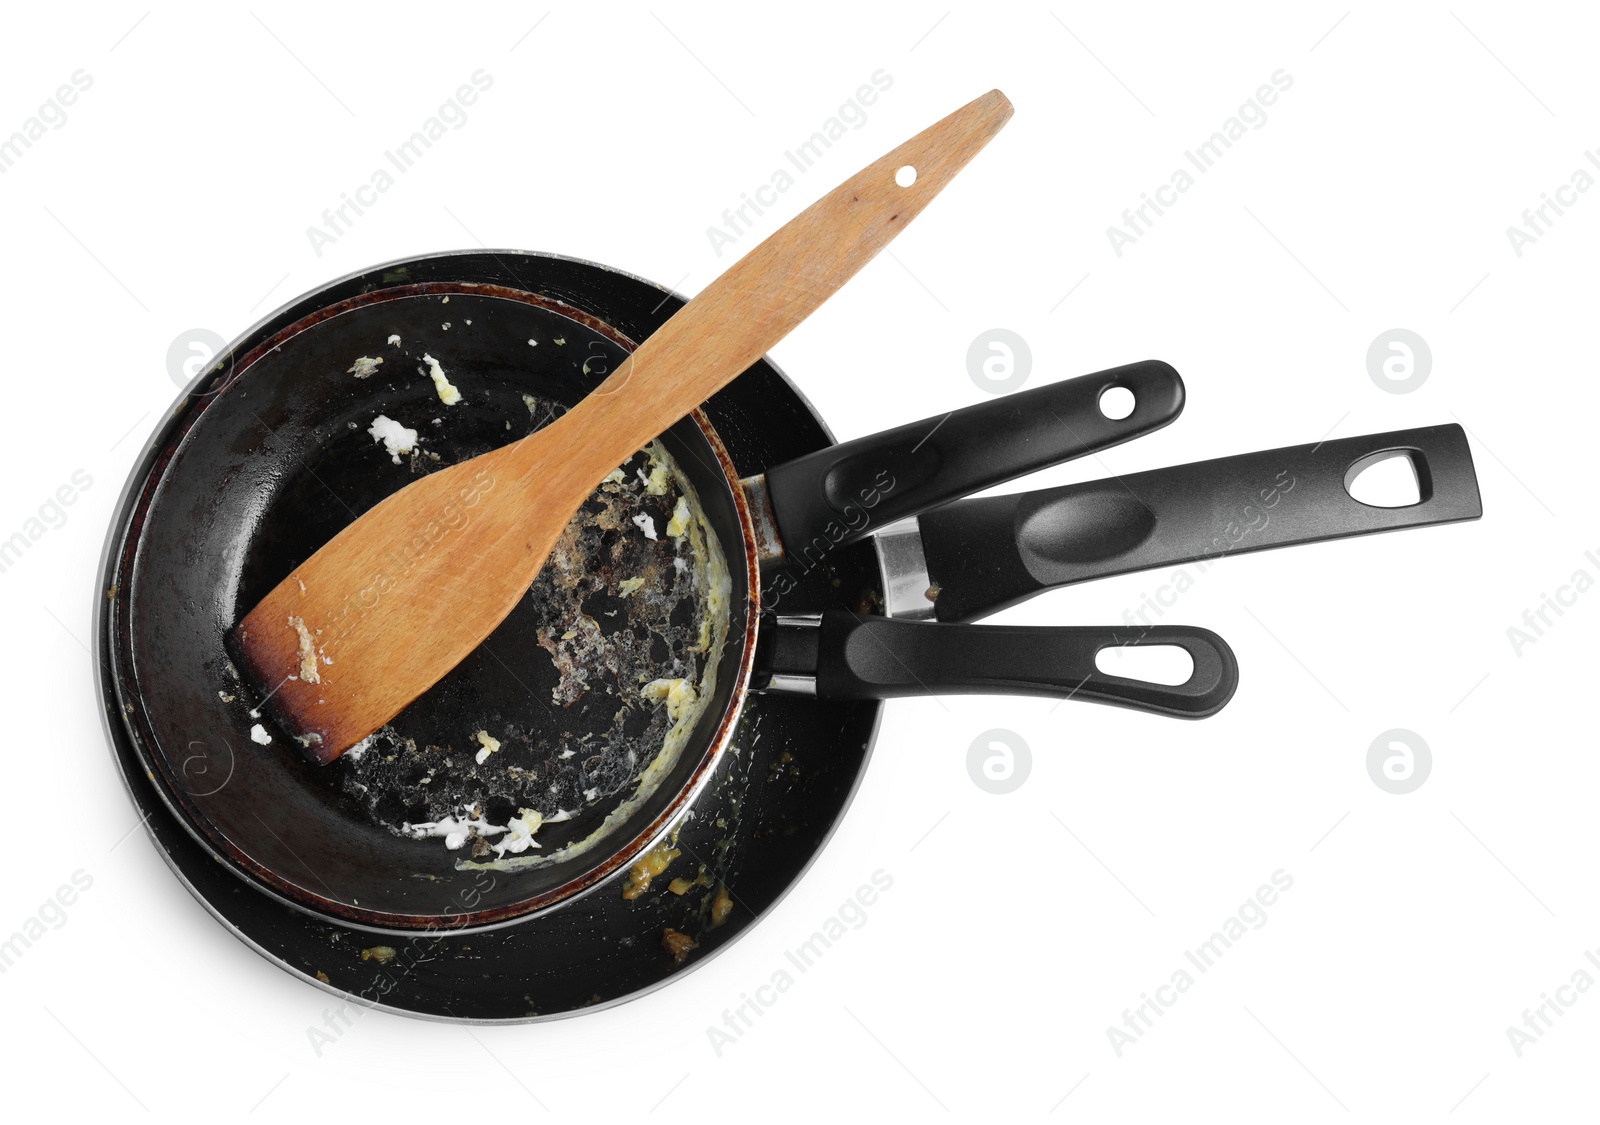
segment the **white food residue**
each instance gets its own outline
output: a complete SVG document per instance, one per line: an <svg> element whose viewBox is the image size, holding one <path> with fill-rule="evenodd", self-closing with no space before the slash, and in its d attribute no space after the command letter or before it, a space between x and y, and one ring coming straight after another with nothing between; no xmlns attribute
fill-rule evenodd
<svg viewBox="0 0 1600 1125"><path fill-rule="evenodd" d="M384 415L378 415L367 431L376 442L381 442L390 454L393 462L399 465L401 453L411 453L418 439L418 432Z"/></svg>
<svg viewBox="0 0 1600 1125"><path fill-rule="evenodd" d="M257 723L252 726L250 732L250 736L253 742L263 745L267 745L272 742L272 738L262 724Z"/></svg>
<svg viewBox="0 0 1600 1125"><path fill-rule="evenodd" d="M461 395L459 391L449 380L438 360L425 353L423 357L424 363L428 365L428 372L434 383L440 400L446 405L455 405L461 401Z"/></svg>
<svg viewBox="0 0 1600 1125"><path fill-rule="evenodd" d="M475 736L481 747L475 758L477 764L483 764L489 756L501 748L501 742L492 736L485 730L479 730Z"/></svg>
<svg viewBox="0 0 1600 1125"><path fill-rule="evenodd" d="M392 346L401 346L401 337L397 334L391 334L387 339L387 343Z"/></svg>
<svg viewBox="0 0 1600 1125"><path fill-rule="evenodd" d="M632 517L632 522L637 525L649 540L657 540L658 536L653 519L648 513L641 513Z"/></svg>
<svg viewBox="0 0 1600 1125"><path fill-rule="evenodd" d="M310 683L320 683L315 640L301 617L289 616L287 620L289 625L294 628L298 636L298 652L300 663L300 679Z"/></svg>
<svg viewBox="0 0 1600 1125"><path fill-rule="evenodd" d="M544 820L543 816L537 811L528 809L518 809L519 815L508 822L503 840L491 845L497 856L503 856L508 853L519 854L531 847L541 847L534 837Z"/></svg>
<svg viewBox="0 0 1600 1125"><path fill-rule="evenodd" d="M347 371L359 379L365 379L374 374L383 362L381 357L376 358L363 356L358 358Z"/></svg>
<svg viewBox="0 0 1600 1125"><path fill-rule="evenodd" d="M459 849L467 840L474 830L481 835L498 835L505 831L505 827L493 825L483 818L478 807L464 805L458 814L444 817L437 821L418 824L404 823L403 830L413 838L443 837L447 848L451 850Z"/></svg>
<svg viewBox="0 0 1600 1125"><path fill-rule="evenodd" d="M430 822L403 825L404 832L413 838L443 837L446 847L451 850L459 849L475 834L480 837L505 836L503 840L491 846L497 855L519 854L531 847L541 847L533 837L545 820L537 810L523 809L504 826L494 824L485 819L479 807L463 805L458 813Z"/></svg>

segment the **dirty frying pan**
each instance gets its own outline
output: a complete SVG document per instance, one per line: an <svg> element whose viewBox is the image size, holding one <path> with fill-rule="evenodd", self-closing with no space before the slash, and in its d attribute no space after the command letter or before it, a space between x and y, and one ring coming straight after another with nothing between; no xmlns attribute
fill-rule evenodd
<svg viewBox="0 0 1600 1125"><path fill-rule="evenodd" d="M1166 364L1142 363L1034 389L838 446L783 376L764 359L636 458L573 520L565 565L553 565L494 636L355 755L316 768L257 716L221 641L238 614L347 522L414 477L546 425L683 301L619 270L541 254L489 251L429 256L367 270L295 299L219 356L163 420L124 491L107 544L96 631L110 742L147 829L179 877L231 931L301 978L381 1007L449 1019L540 1019L639 994L726 945L792 887L839 821L866 762L882 698L931 690L1030 691L1190 716L1212 713L1232 692L1235 666L1220 639L1197 629L996 629L959 625L1049 588L1197 558L1478 517L1477 485L1462 429L1442 426L1336 440L1007 496L957 496L1163 426L1182 410L1182 383ZM1178 688L1098 674L1094 654L1124 643L1179 643L1196 669ZM1353 501L1348 481L1365 463L1406 457L1422 485L1416 505L1385 510ZM509 836L470 829L455 849L442 819L472 796L483 824L503 826L534 796L547 814L535 848L492 850ZM708 684L698 715L618 693L659 680ZM438 357L468 400L448 417L418 357ZM419 431L415 450L397 455L367 433L378 413ZM1099 393L1112 385L1134 390L1134 413L1119 420L1098 413ZM692 494L701 540L666 533L681 494ZM682 727L679 752L640 787L672 727ZM696 582L719 551L726 587ZM599 636L569 628L575 598ZM361 358L385 358L362 379L350 369ZM700 639L721 621L721 646Z"/></svg>
<svg viewBox="0 0 1600 1125"><path fill-rule="evenodd" d="M740 753L726 756L677 832L681 856L660 881L703 870L712 884L679 896L659 885L649 894L626 900L614 889L573 897L516 926L415 932L397 941L290 904L224 861L187 819L174 812L168 787L131 735L120 684L123 601L110 591L134 542L149 477L164 466L190 412L186 395L150 435L116 504L95 592L95 669L110 750L132 801L132 823L141 825L175 876L224 929L283 971L334 999L425 1018L479 1022L537 1021L610 1006L647 992L708 962L766 914L807 870L847 808L868 760L882 706L878 701L826 701L790 694L752 695L734 732ZM473 281L534 290L597 314L639 340L681 308L684 298L641 278L580 260L522 253L472 251L435 255L346 277L297 299L247 331L230 351L240 355L309 312L338 299L403 280ZM771 363L763 359L704 406L739 471L750 475L831 444L833 438L815 411ZM883 589L870 544L843 547L783 600L790 612L849 606ZM694 936L699 947L680 962L660 944L667 928ZM712 927L707 904L725 884L736 906ZM397 950L391 960L369 954L382 943Z"/></svg>

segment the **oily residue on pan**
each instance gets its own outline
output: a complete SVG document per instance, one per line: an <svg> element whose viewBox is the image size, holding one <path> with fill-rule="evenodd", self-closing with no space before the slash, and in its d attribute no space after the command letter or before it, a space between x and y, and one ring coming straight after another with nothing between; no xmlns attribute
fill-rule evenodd
<svg viewBox="0 0 1600 1125"><path fill-rule="evenodd" d="M708 527L693 488L663 446L655 442L604 480L569 524L527 596L539 644L556 672L555 685L532 709L545 711L536 729L505 720L464 729L445 746L422 745L386 727L339 759L342 787L389 831L460 852L457 866L517 870L575 857L594 848L648 799L672 770L715 693L717 666L728 628L730 579L719 541ZM536 423L549 406L525 395L525 403Z"/></svg>

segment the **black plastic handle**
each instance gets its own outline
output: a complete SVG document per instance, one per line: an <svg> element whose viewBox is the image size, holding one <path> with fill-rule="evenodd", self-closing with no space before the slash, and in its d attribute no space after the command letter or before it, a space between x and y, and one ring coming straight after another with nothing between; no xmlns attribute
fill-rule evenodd
<svg viewBox="0 0 1600 1125"><path fill-rule="evenodd" d="M765 476L779 533L788 556L799 557L815 542L826 548L855 541L886 525L1036 470L1150 433L1172 422L1182 410L1185 390L1179 374L1165 362L1148 360L1023 391L824 449L769 470ZM1102 394L1114 386L1128 389L1136 400L1131 414L1121 419L1108 418L1099 407Z"/></svg>
<svg viewBox="0 0 1600 1125"><path fill-rule="evenodd" d="M1118 574L1275 547L1480 518L1482 509L1470 448L1460 425L1451 424L1341 439L1224 458L1053 489L963 501L921 516L920 525L929 576L938 593L933 606L940 622L971 621L1054 587ZM1375 507L1356 501L1347 483L1373 460L1395 453L1407 454L1416 472L1420 501L1405 507Z"/></svg>
<svg viewBox="0 0 1600 1125"><path fill-rule="evenodd" d="M804 675L809 670L814 674L816 696L829 699L881 699L932 694L995 694L1055 697L1105 703L1173 717L1202 719L1219 711L1233 695L1238 677L1235 655L1221 637L1205 629L1181 626L1163 626L1131 631L1097 627L1051 627L948 625L828 611L814 625L780 624L771 627L784 636L772 637L766 671ZM1174 686L1106 674L1096 667L1096 654L1109 647L1155 645L1181 646L1192 658L1193 670L1186 683Z"/></svg>

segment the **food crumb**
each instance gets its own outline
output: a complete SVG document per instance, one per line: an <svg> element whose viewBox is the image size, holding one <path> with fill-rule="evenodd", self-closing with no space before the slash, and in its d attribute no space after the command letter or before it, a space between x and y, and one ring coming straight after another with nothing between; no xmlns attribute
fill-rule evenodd
<svg viewBox="0 0 1600 1125"><path fill-rule="evenodd" d="M661 678L649 682L640 688L641 695L647 700L666 703L669 718L675 723L692 709L698 698L694 683L686 678Z"/></svg>
<svg viewBox="0 0 1600 1125"><path fill-rule="evenodd" d="M668 490L669 473L667 464L655 463L647 477L641 471L647 494L657 496L667 495Z"/></svg>
<svg viewBox="0 0 1600 1125"><path fill-rule="evenodd" d="M438 360L425 353L422 361L429 366L425 373L431 377L435 385L438 396L445 405L455 405L461 401L461 395L459 391L449 380Z"/></svg>
<svg viewBox="0 0 1600 1125"><path fill-rule="evenodd" d="M718 889L710 904L710 926L717 927L724 923L731 912L733 905L732 899L724 885L719 884Z"/></svg>
<svg viewBox="0 0 1600 1125"><path fill-rule="evenodd" d="M635 577L622 580L619 585L619 596L626 597L636 592L644 585L645 579L642 577Z"/></svg>
<svg viewBox="0 0 1600 1125"><path fill-rule="evenodd" d="M661 941L662 948L673 957L676 964L683 964L689 953L698 947L698 943L691 937L670 928L664 929Z"/></svg>
<svg viewBox="0 0 1600 1125"><path fill-rule="evenodd" d="M362 960L375 960L382 964L386 964L396 956L396 950L392 947L384 945L362 948L360 955Z"/></svg>
<svg viewBox="0 0 1600 1125"><path fill-rule="evenodd" d="M349 373L360 379L365 379L374 374L383 362L381 357L376 358L363 356L356 359L353 365L348 369Z"/></svg>
<svg viewBox="0 0 1600 1125"><path fill-rule="evenodd" d="M474 736L482 748L477 752L475 760L480 765L486 761L489 756L501 748L501 742L492 736L485 730L479 730Z"/></svg>
<svg viewBox="0 0 1600 1125"><path fill-rule="evenodd" d="M401 337L397 334L391 334L387 339L387 343L392 346L400 346L401 342Z"/></svg>
<svg viewBox="0 0 1600 1125"><path fill-rule="evenodd" d="M632 516L632 522L641 529L646 538L653 541L658 540L658 536L653 519L648 513L640 513Z"/></svg>
<svg viewBox="0 0 1600 1125"><path fill-rule="evenodd" d="M418 439L418 432L384 415L378 415L367 431L374 441L382 443L396 465L400 463L400 454L412 452Z"/></svg>
<svg viewBox="0 0 1600 1125"><path fill-rule="evenodd" d="M263 745L269 745L272 741L271 737L262 724L258 723L251 726L250 736L253 742Z"/></svg>
<svg viewBox="0 0 1600 1125"><path fill-rule="evenodd" d="M534 839L534 835L542 825L545 818L535 810L523 808L518 810L519 815L508 822L504 839L488 848L502 858L506 853L519 854L530 847L537 848L542 846Z"/></svg>
<svg viewBox="0 0 1600 1125"><path fill-rule="evenodd" d="M668 535L675 538L682 537L688 528L690 519L690 510L685 496L679 495L672 517L667 524L666 530Z"/></svg>
<svg viewBox="0 0 1600 1125"><path fill-rule="evenodd" d="M310 632L301 617L289 616L286 621L298 634L298 654L300 662L300 678L309 683L320 683L315 642Z"/></svg>
<svg viewBox="0 0 1600 1125"><path fill-rule="evenodd" d="M630 901L637 899L647 891L653 878L662 874L681 853L664 841L653 848L630 867L622 893L624 899Z"/></svg>

